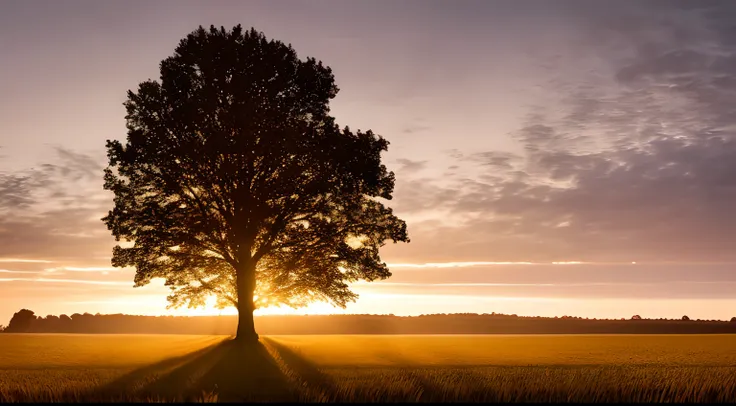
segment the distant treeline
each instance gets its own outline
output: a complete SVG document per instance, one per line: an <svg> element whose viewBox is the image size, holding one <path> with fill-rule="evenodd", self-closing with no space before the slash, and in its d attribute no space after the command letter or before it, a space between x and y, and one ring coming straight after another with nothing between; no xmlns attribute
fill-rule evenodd
<svg viewBox="0 0 736 406"><path fill-rule="evenodd" d="M293 334L592 334L695 334L736 333L736 316L729 321L703 320L691 320L685 316L680 319L644 319L636 315L627 320L593 319L566 316L552 318L494 314L438 314L415 316L369 315L260 316L255 318L256 328L259 333L268 335ZM89 333L112 334L179 334L234 335L237 322L236 316L140 316L119 314L101 315L83 314L37 317L32 310L23 309L15 314L3 332L8 333Z"/></svg>

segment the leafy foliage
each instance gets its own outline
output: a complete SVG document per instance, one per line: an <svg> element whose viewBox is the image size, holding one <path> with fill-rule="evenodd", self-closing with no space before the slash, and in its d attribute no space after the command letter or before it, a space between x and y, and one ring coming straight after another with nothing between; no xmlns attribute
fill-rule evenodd
<svg viewBox="0 0 736 406"><path fill-rule="evenodd" d="M126 104L128 136L125 144L115 140L107 142L109 165L105 172L105 189L115 192L114 207L103 220L118 241L128 242L114 247L112 265L136 267L135 286L143 286L155 278L163 278L172 290L169 300L172 306L200 306L211 293L217 295L219 308L234 304L241 309L280 304L296 307L321 299L342 307L357 297L346 284L353 281L383 279L392 275L379 256L379 248L388 240L409 242L405 225L383 202L392 198L395 177L381 162L381 153L387 150L388 141L370 131L362 132L339 127L329 113L329 101L339 92L330 68L312 58L302 62L290 45L268 39L253 29L245 31L239 25L230 30L200 27L181 41L174 54L160 64L161 81L143 81L136 92L129 91Z"/></svg>

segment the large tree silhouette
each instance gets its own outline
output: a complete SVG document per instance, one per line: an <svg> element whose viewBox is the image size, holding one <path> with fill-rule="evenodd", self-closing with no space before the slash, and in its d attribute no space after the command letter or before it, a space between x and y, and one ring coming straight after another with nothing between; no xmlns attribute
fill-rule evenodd
<svg viewBox="0 0 736 406"><path fill-rule="evenodd" d="M170 306L200 306L213 293L220 308L234 304L239 312L238 339L257 340L252 314L257 307L273 305L303 306L319 299L343 307L358 296L349 290L348 281L385 279L391 275L378 250L386 241L409 242L405 223L381 202L392 198L395 177L381 162L381 152L387 150L388 142L373 133L340 129L329 113L329 101L339 92L330 68L312 58L300 60L291 45L269 39L253 29L244 32L240 25L230 30L200 27L180 42L173 55L160 63L160 81L143 81L136 92L127 92L127 142L107 141L109 165L105 172L105 188L114 192L114 207L103 220L117 240L127 242L113 248L113 267L136 267L135 286L143 286L155 278L164 278L171 291Z"/></svg>

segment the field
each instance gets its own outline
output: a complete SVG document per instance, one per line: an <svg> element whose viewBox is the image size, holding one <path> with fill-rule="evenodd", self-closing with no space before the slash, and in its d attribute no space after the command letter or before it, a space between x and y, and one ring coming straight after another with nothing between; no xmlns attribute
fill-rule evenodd
<svg viewBox="0 0 736 406"><path fill-rule="evenodd" d="M393 336L265 336L259 346L239 346L222 336L0 334L0 402L29 401L63 402L86 401L341 401L346 402L427 401L530 402L567 401L644 402L736 402L736 335L653 335Z"/></svg>

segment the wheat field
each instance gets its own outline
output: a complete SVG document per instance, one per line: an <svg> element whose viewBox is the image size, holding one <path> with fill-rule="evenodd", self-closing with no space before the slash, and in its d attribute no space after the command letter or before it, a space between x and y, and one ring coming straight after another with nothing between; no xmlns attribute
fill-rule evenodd
<svg viewBox="0 0 736 406"><path fill-rule="evenodd" d="M214 402L218 401L409 402L736 402L736 335L580 335L362 336L265 336L257 347L237 345L224 336L0 334L0 402L169 401Z"/></svg>

